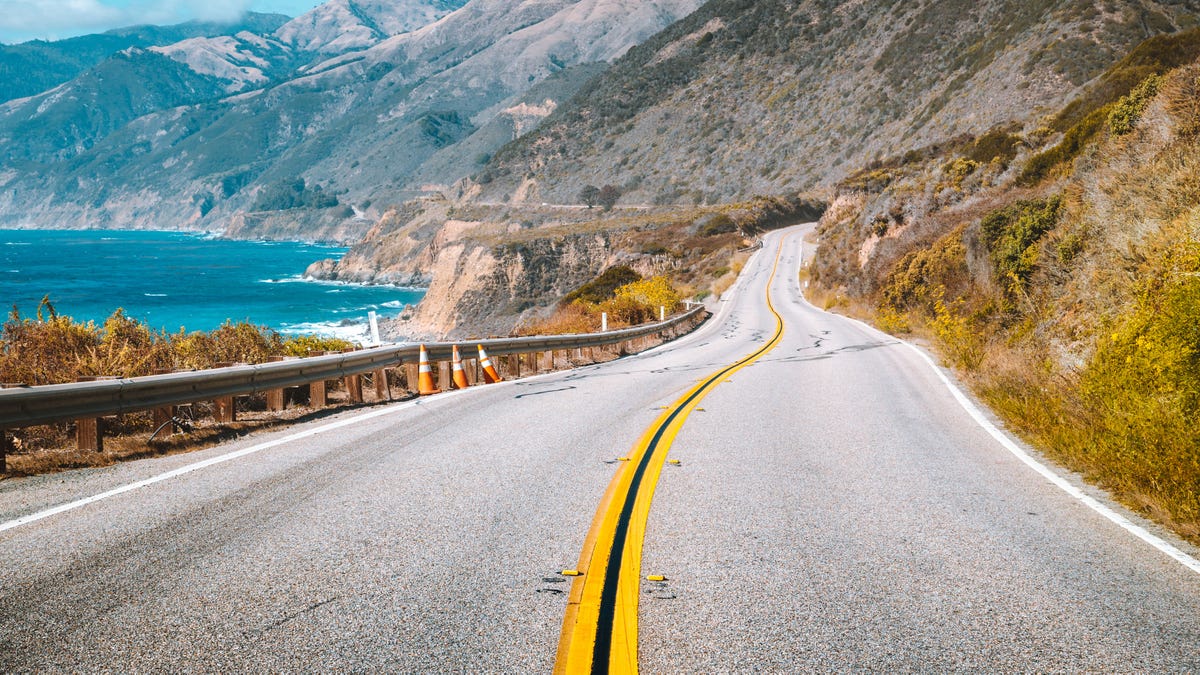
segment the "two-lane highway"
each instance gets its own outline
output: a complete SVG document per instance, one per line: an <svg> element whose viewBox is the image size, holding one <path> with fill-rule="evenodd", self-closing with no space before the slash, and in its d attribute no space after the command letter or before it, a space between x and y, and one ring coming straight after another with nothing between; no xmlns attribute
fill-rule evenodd
<svg viewBox="0 0 1200 675"><path fill-rule="evenodd" d="M643 355L595 366L343 415L204 452L0 483L0 527L16 519L213 458L241 455L0 532L0 671L250 671L549 672L570 629L572 590L594 574L584 553L614 478L627 470L649 429L711 378L756 353L757 359L709 386L681 419L653 483L638 571L635 652L645 672L783 672L853 668L921 670L1196 670L1200 662L1200 575L1107 520L1030 469L976 423L918 354L897 341L808 306L798 297L799 229L770 235L716 318L691 336ZM582 578L558 574L579 567Z"/></svg>

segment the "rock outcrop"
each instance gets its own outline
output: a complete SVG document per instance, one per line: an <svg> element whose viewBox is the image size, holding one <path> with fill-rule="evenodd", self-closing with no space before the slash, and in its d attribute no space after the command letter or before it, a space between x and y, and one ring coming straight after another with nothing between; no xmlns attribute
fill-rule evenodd
<svg viewBox="0 0 1200 675"><path fill-rule="evenodd" d="M307 268L306 277L366 283L386 283L427 287L427 294L410 316L385 323L385 331L396 337L438 338L509 334L518 323L543 313L558 298L592 278L607 267L630 256L614 246L610 232L596 231L545 213L545 222L535 225L527 219L523 224L509 222L507 209L465 208L438 197L415 200L389 213L340 261L322 260Z"/></svg>

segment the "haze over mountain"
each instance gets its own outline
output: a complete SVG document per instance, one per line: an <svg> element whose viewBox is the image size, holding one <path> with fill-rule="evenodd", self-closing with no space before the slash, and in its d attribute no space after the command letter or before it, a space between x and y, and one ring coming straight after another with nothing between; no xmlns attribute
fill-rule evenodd
<svg viewBox="0 0 1200 675"><path fill-rule="evenodd" d="M394 3L333 0L265 35L250 33L187 40L165 46L124 51L53 90L0 106L0 222L12 225L231 228L248 236L351 237L366 227L357 214L377 215L376 201L395 202L427 181L452 182L467 174L518 129L526 129L598 71L592 64L609 61L696 8L699 0L478 0L465 4L441 0ZM463 142L467 156L446 150ZM521 98L535 87L536 101Z"/></svg>
<svg viewBox="0 0 1200 675"><path fill-rule="evenodd" d="M270 33L289 21L288 17L278 14L262 14L249 12L236 22L229 24L193 21L172 26L136 26L50 42L39 40L10 45L0 45L0 102L37 94L68 81L115 54L128 48L168 45L191 38L234 35L244 31L259 34Z"/></svg>

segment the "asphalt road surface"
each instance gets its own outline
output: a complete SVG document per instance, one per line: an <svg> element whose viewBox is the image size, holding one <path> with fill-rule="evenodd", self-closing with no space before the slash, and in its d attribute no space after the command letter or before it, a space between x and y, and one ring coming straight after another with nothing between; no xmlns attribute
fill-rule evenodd
<svg viewBox="0 0 1200 675"><path fill-rule="evenodd" d="M764 346L776 330L766 291L784 322L780 344L712 389L685 420L655 487L640 571L666 580L641 582L636 658L643 672L945 671L1194 671L1200 668L1200 573L1116 524L1030 468L973 418L919 353L903 343L805 304L799 296L800 228L770 235L712 321L687 338L616 362L339 415L202 452L0 483L0 672L256 671L551 672L573 580L558 573L575 566L603 495L639 437L673 403L706 378ZM218 457L221 461L17 526L14 520ZM1133 519L1190 556L1197 550Z"/></svg>

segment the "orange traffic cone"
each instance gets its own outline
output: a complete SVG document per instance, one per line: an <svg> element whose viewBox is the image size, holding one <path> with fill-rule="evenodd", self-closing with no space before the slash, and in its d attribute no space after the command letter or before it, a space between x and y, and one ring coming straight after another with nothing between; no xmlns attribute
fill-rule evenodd
<svg viewBox="0 0 1200 675"><path fill-rule="evenodd" d="M452 374L453 388L458 389L464 389L469 386L463 366L458 347L455 344L452 349Z"/></svg>
<svg viewBox="0 0 1200 675"><path fill-rule="evenodd" d="M481 367L483 371L484 379L486 383L491 383L502 382L501 378L482 345L478 345L479 361Z"/></svg>
<svg viewBox="0 0 1200 675"><path fill-rule="evenodd" d="M419 355L418 380L418 391L419 395L428 395L440 393L440 390L435 385L427 352L425 346L421 344Z"/></svg>

